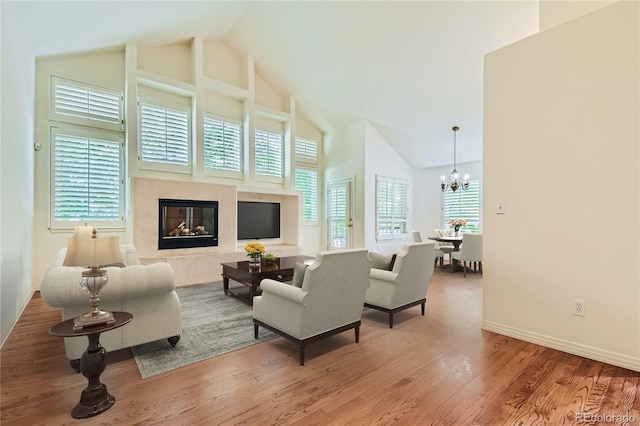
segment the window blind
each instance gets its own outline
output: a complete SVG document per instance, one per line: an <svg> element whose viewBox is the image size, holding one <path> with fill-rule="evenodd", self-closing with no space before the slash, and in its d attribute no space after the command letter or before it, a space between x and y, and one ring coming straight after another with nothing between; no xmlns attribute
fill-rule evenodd
<svg viewBox="0 0 640 426"><path fill-rule="evenodd" d="M259 175L283 177L283 134L270 131L255 129L255 173Z"/></svg>
<svg viewBox="0 0 640 426"><path fill-rule="evenodd" d="M53 215L54 221L123 221L121 203L123 187L122 170L122 142L55 132L53 136L54 148Z"/></svg>
<svg viewBox="0 0 640 426"><path fill-rule="evenodd" d="M204 117L204 164L205 168L240 172L242 167L242 148L241 127L239 124L211 118Z"/></svg>
<svg viewBox="0 0 640 426"><path fill-rule="evenodd" d="M140 101L140 125L141 159L148 162L163 163L185 166L190 165L190 115L188 110L175 109Z"/></svg>
<svg viewBox="0 0 640 426"><path fill-rule="evenodd" d="M304 168L295 168L295 189L302 192L302 213L303 221L308 222L316 222L318 218L318 174L317 170Z"/></svg>
<svg viewBox="0 0 640 426"><path fill-rule="evenodd" d="M302 138L295 138L295 152L296 160L301 161L307 162L311 162L315 163L318 159L318 143L313 140Z"/></svg>
<svg viewBox="0 0 640 426"><path fill-rule="evenodd" d="M60 115L84 119L92 122L102 123L107 125L111 128L121 129L123 125L123 97L122 93L114 90L99 88L83 83L79 83L53 76L51 85L52 89L52 97L53 111L54 115Z"/></svg>
<svg viewBox="0 0 640 426"><path fill-rule="evenodd" d="M348 248L348 232L347 228L349 217L349 213L348 209L349 205L349 185L345 183L343 184L337 183L330 186L328 193L327 208L329 227L329 248Z"/></svg>
<svg viewBox="0 0 640 426"><path fill-rule="evenodd" d="M408 183L403 180L391 178L378 177L377 182L376 196L377 200L377 239L382 240L407 238L408 232Z"/></svg>
<svg viewBox="0 0 640 426"><path fill-rule="evenodd" d="M480 213L480 185L479 180L469 181L469 187L466 191L458 190L455 192L449 191L443 192L443 229L449 229L448 219L459 218L464 219L468 222L465 230L474 233L479 231Z"/></svg>

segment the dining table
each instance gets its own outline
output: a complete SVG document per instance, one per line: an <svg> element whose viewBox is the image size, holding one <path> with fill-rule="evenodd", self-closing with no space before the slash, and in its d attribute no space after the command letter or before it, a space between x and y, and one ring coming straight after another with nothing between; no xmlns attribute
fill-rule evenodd
<svg viewBox="0 0 640 426"><path fill-rule="evenodd" d="M440 242L452 244L454 248L454 252L459 250L463 239L462 236L429 236L428 239ZM453 272L462 271L463 269L458 260L451 257L451 265L445 265L445 269L449 269ZM449 266L449 268L446 267Z"/></svg>

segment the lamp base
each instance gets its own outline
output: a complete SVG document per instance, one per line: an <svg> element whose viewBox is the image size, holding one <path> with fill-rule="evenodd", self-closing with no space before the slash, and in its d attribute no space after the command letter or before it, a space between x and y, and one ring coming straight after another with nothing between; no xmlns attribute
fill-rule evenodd
<svg viewBox="0 0 640 426"><path fill-rule="evenodd" d="M112 323L116 321L112 313L107 311L97 311L97 313L92 311L84 314L74 319L74 323L73 330L79 330L88 327L98 325Z"/></svg>

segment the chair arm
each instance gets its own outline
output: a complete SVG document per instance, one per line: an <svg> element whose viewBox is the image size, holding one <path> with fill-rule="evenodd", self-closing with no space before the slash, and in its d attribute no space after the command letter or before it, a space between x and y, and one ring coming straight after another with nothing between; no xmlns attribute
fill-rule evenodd
<svg viewBox="0 0 640 426"><path fill-rule="evenodd" d="M391 271L381 270L372 268L370 272L370 279L373 279L383 281L395 282L398 276L398 273Z"/></svg>
<svg viewBox="0 0 640 426"><path fill-rule="evenodd" d="M266 293L286 299L305 306L304 301L307 292L298 287L270 279L263 279L260 284L263 294Z"/></svg>

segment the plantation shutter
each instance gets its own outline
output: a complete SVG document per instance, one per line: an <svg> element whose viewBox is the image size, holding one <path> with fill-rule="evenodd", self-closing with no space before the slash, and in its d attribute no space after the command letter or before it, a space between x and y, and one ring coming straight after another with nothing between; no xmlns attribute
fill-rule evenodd
<svg viewBox="0 0 640 426"><path fill-rule="evenodd" d="M122 170L122 142L58 132L53 131L54 150L53 213L53 221L114 221L118 222L123 220L121 205L123 187Z"/></svg>
<svg viewBox="0 0 640 426"><path fill-rule="evenodd" d="M349 238L348 232L349 210L349 206L350 186L349 182L337 182L329 186L327 201L329 229L329 240L328 244L330 249L348 248Z"/></svg>
<svg viewBox="0 0 640 426"><path fill-rule="evenodd" d="M283 176L283 134L265 130L255 129L255 173L259 175L281 177Z"/></svg>
<svg viewBox="0 0 640 426"><path fill-rule="evenodd" d="M87 120L98 126L122 130L123 120L122 93L114 90L105 89L52 76L51 84L52 92L52 113L57 119L68 121L61 117L56 117L60 115Z"/></svg>
<svg viewBox="0 0 640 426"><path fill-rule="evenodd" d="M317 212L318 210L318 202L317 179L318 171L313 169L297 168L295 170L295 189L302 192L302 211L303 221L308 222L316 222L318 218Z"/></svg>
<svg viewBox="0 0 640 426"><path fill-rule="evenodd" d="M391 178L378 177L376 194L377 202L377 240L402 239L407 238L408 232L408 183L403 180Z"/></svg>
<svg viewBox="0 0 640 426"><path fill-rule="evenodd" d="M465 219L467 224L465 231L476 233L479 229L480 215L480 187L479 180L469 181L469 188L465 191L460 189L455 192L447 191L443 193L443 208L444 230L449 228L448 220L456 218Z"/></svg>
<svg viewBox="0 0 640 426"><path fill-rule="evenodd" d="M205 168L230 171L236 172L240 172L242 167L242 160L241 127L239 124L205 117L204 122L204 164Z"/></svg>
<svg viewBox="0 0 640 426"><path fill-rule="evenodd" d="M140 101L140 123L141 157L142 161L186 166L190 165L190 135L189 126L190 118L187 110L174 109Z"/></svg>
<svg viewBox="0 0 640 426"><path fill-rule="evenodd" d="M305 162L309 162L316 163L318 158L318 144L316 141L302 138L295 138L295 152L296 160Z"/></svg>

